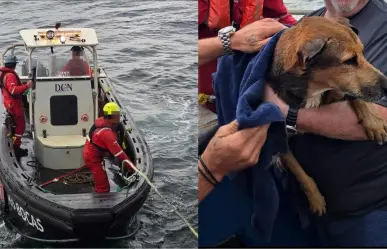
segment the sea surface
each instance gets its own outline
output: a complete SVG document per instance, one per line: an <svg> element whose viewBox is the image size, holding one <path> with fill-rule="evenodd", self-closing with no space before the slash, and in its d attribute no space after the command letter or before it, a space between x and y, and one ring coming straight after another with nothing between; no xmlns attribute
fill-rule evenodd
<svg viewBox="0 0 387 249"><path fill-rule="evenodd" d="M12 43L20 42L19 30L40 27L62 22L62 27L86 27L95 29L100 43L98 47L99 65L105 68L117 91L122 102L131 112L150 147L155 166L154 182L164 196L197 228L197 172L196 168L197 140L197 0L99 0L95 1L77 0L6 1L0 0L0 50ZM134 239L100 245L100 247L151 248L193 248L198 246L196 240L184 224L158 196L152 191L144 206L139 212L141 227ZM0 246L5 247L53 247L48 244L26 241L3 227L0 231ZM287 7L291 9L316 9L323 5L323 0L306 1L286 0Z"/></svg>

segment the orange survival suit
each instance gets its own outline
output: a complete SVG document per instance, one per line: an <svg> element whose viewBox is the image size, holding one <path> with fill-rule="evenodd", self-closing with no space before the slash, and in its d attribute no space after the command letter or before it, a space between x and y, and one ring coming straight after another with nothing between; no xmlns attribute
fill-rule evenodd
<svg viewBox="0 0 387 249"><path fill-rule="evenodd" d="M89 132L89 137L90 141L87 140L84 147L83 154L85 166L90 169L93 175L95 184L95 193L104 193L110 191L110 186L105 169L103 162L103 158L112 155L117 158L121 162L124 160L130 160L126 154L122 149L117 140L117 136L113 125L102 117L96 119L94 124L91 128ZM127 165L129 171L131 172L134 170Z"/></svg>
<svg viewBox="0 0 387 249"><path fill-rule="evenodd" d="M283 24L292 25L296 24L297 20L293 16L289 14L287 9L282 0L199 0L199 13L198 17L199 31L199 39L207 38L216 36L219 29L232 25L238 29L243 27L257 20L264 18L272 18L276 19ZM215 60L199 67L198 82L198 93L203 93L207 95L215 95L212 86L212 73L216 72L217 61ZM204 106L214 112L216 112L215 103L206 103Z"/></svg>
<svg viewBox="0 0 387 249"><path fill-rule="evenodd" d="M89 65L87 62L80 58L73 58L69 60L63 69L62 72L69 72L70 76L86 76L91 74Z"/></svg>
<svg viewBox="0 0 387 249"><path fill-rule="evenodd" d="M0 84L2 84L1 90L3 97L3 103L6 109L10 114L15 124L15 131L13 143L15 151L20 150L21 140L23 134L25 130L25 117L22 98L22 94L28 90L31 87L32 83L26 84L22 84L16 72L12 69L3 66L0 70Z"/></svg>

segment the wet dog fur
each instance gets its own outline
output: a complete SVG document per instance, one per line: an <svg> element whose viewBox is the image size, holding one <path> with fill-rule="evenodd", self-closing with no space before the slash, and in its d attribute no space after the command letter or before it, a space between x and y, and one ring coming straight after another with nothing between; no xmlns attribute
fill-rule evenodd
<svg viewBox="0 0 387 249"><path fill-rule="evenodd" d="M357 30L351 26L348 19L344 18L330 19L323 17L306 17L295 26L284 31L277 43L271 69L267 82L279 96L283 100L288 104L305 108L316 107L336 101L343 101L345 95L356 97L349 101L360 122L363 126L369 139L381 143L387 141L387 122L381 118L371 103L375 102L385 95L387 87L387 78L377 69L372 66L365 58L363 54L363 45L357 35ZM326 212L325 200L313 179L307 175L291 152L280 156L281 162L295 175L308 199L311 211L320 215Z"/></svg>

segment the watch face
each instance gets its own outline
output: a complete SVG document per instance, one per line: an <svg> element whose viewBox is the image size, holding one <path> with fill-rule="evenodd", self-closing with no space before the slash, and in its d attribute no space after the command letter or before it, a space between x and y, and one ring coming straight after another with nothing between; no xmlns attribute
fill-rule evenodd
<svg viewBox="0 0 387 249"><path fill-rule="evenodd" d="M223 33L227 33L233 30L234 28L231 26L229 26L224 28L220 31Z"/></svg>

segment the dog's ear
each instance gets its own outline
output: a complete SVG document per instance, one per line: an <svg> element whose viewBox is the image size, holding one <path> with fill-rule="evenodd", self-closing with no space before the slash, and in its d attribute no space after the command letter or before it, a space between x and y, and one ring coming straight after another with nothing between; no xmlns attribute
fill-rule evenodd
<svg viewBox="0 0 387 249"><path fill-rule="evenodd" d="M320 38L318 39L310 40L301 46L297 53L298 57L299 63L304 69L308 68L312 59L313 59L319 54L322 52L328 40L329 39Z"/></svg>
<svg viewBox="0 0 387 249"><path fill-rule="evenodd" d="M331 18L335 21L350 28L358 35L359 33L358 29L354 27L354 26L350 24L350 20L348 18L342 17L337 17L335 18Z"/></svg>

